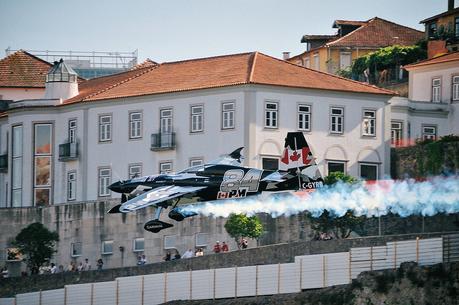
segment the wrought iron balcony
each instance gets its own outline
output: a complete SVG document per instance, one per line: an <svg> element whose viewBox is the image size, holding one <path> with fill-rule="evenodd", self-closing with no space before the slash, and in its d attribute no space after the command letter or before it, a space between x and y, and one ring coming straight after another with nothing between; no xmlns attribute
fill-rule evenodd
<svg viewBox="0 0 459 305"><path fill-rule="evenodd" d="M65 143L59 145L59 161L66 161L77 160L78 158L78 143Z"/></svg>
<svg viewBox="0 0 459 305"><path fill-rule="evenodd" d="M8 155L6 154L2 155L0 155L0 172L6 172L8 169Z"/></svg>
<svg viewBox="0 0 459 305"><path fill-rule="evenodd" d="M151 137L151 151L167 150L171 150L175 149L176 145L175 138L175 133L173 132L171 133L164 133L152 134Z"/></svg>

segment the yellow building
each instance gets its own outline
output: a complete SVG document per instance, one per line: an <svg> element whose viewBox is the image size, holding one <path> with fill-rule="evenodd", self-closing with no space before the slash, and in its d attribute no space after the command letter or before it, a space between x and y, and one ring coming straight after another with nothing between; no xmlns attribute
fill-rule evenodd
<svg viewBox="0 0 459 305"><path fill-rule="evenodd" d="M392 45L413 45L424 37L424 32L407 27L377 17L364 21L335 20L332 27L337 29L336 35L303 35L301 42L306 44L306 51L287 60L298 65L334 74L339 70L344 69L350 66L353 60L375 50Z"/></svg>

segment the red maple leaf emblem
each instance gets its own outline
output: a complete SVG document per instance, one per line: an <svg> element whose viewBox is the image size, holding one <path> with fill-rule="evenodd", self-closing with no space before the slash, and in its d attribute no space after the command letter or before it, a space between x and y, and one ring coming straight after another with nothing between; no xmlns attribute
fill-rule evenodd
<svg viewBox="0 0 459 305"><path fill-rule="evenodd" d="M290 156L290 160L294 161L294 162L299 160L299 159L301 156L301 154L298 154L297 151L294 151L292 155Z"/></svg>

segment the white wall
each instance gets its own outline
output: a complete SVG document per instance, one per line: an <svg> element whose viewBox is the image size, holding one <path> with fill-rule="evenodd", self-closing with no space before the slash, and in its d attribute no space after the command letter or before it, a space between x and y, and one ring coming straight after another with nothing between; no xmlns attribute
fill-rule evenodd
<svg viewBox="0 0 459 305"><path fill-rule="evenodd" d="M6 100L15 100L13 101L28 99L40 99L44 97L45 88L0 88L0 93L1 99Z"/></svg>

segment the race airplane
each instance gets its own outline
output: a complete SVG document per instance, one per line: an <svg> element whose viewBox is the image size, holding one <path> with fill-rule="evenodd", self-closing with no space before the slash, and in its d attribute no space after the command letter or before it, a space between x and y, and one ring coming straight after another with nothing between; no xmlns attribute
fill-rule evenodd
<svg viewBox="0 0 459 305"><path fill-rule="evenodd" d="M243 157L241 153L242 147L235 150L230 154L209 163L188 168L176 174L162 174L139 177L113 183L108 188L113 191L122 194L121 204L117 205L109 210L109 213L127 213L151 206L156 207L155 217L144 225L145 230L155 233L174 225L159 220L162 210L172 206L168 216L175 221L181 221L186 218L197 215L196 213L182 210L176 206L182 198L189 202L197 202L217 200L239 199L264 193L272 193L291 192L301 190L312 190L323 186L323 180L306 140L301 132L289 132L285 140L284 151L280 160L280 169L276 171L272 170L264 170L242 166Z"/></svg>

